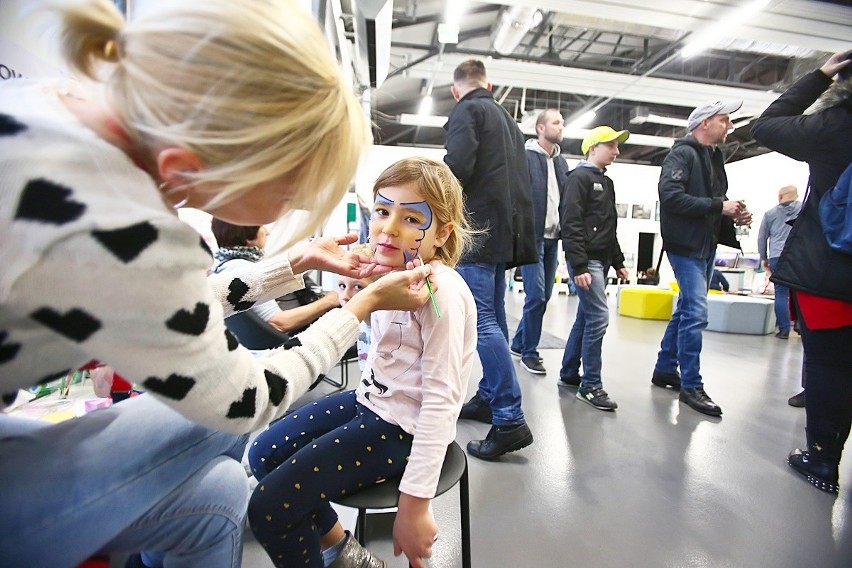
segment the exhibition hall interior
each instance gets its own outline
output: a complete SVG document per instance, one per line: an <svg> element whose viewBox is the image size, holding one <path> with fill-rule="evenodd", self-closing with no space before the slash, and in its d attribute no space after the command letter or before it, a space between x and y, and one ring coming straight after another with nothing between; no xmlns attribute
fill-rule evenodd
<svg viewBox="0 0 852 568"><path fill-rule="evenodd" d="M374 140L345 199L335 209L320 235L360 232L359 205L371 205L373 182L386 167L403 157L424 156L441 161L446 153L446 124L456 102L451 91L454 68L469 58L483 61L493 95L528 140L536 138L536 119L545 109L557 109L565 119L560 151L572 170L582 160L581 141L600 124L631 133L606 173L614 181L618 236L629 278L610 272L606 295L610 318L602 348L602 379L619 408L607 413L582 402L559 380L565 343L577 315L578 297L572 293L561 242L555 286L544 316L539 351L545 374L533 374L512 356L533 444L489 462L467 455L469 511L462 511L459 483L434 499L431 505L439 530L428 567L463 567L463 518L469 514L470 565L479 568L541 567L636 568L850 568L852 560L852 457L841 461L839 495L815 490L786 464L789 451L805 445L805 410L787 403L802 387L803 347L798 332L778 338L772 286L759 260L758 228L765 214L777 205L779 188L793 185L802 201L808 189L809 166L767 149L752 137L751 127L765 109L802 76L820 67L832 54L852 48L852 2L837 0L303 0L301 4L314 15L369 119ZM730 116L733 128L722 145L730 199L743 202L753 217L753 224L736 228L741 250L719 245L714 263L730 284L729 291L709 294L709 324L703 335L701 370L705 386L724 413L718 417L704 415L679 402L677 391L653 387L651 379L664 331L677 301L678 287L662 246L658 185L663 161L676 140L686 135L689 113L705 102L742 99L742 106ZM11 24L8 5L0 8L0 37L2 80L49 74L55 68L54 55ZM392 511L369 511L365 545L391 568L409 566L404 556L394 557ZM359 383L358 361L349 358L329 371L327 380L300 399L299 404ZM525 293L519 270L506 273L505 307L511 341L523 313ZM266 568L274 565L247 527L242 566ZM209 215L194 209L178 213L215 249ZM266 251L273 256L288 239L294 213L286 221L270 224ZM455 437L460 447L485 437L488 425L460 419ZM465 401L476 393L483 366L475 356ZM313 273L317 289L336 290L335 274ZM130 18L151 0L127 0L117 3ZM638 281L651 267L660 274L650 293ZM355 530L355 510L337 507L346 529ZM124 558L112 558L112 567L124 566Z"/></svg>

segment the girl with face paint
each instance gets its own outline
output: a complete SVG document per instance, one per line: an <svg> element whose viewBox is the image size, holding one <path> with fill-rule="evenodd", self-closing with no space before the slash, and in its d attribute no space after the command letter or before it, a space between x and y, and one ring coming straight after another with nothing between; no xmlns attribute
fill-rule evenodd
<svg viewBox="0 0 852 568"><path fill-rule="evenodd" d="M371 346L357 389L333 394L291 413L257 437L248 458L259 484L249 504L249 518L257 539L280 565L306 565L314 568L359 566L384 567L385 563L359 547L354 538L343 530L329 501L391 477L401 476L399 506L393 532L395 555L404 553L412 567L424 568L438 529L429 507L448 445L455 439L456 425L476 352L476 310L474 298L461 276L453 269L472 237L464 214L462 189L447 165L420 157L397 161L380 175L374 186L374 200L369 227L369 241L376 263L405 270L415 258L430 265L436 306L426 305L414 311L375 311L371 321Z"/></svg>

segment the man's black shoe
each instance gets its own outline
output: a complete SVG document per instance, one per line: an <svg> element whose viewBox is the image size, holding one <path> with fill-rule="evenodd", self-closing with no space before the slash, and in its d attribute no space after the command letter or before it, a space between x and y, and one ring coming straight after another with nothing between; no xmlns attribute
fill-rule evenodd
<svg viewBox="0 0 852 568"><path fill-rule="evenodd" d="M710 416L720 416L722 412L721 408L708 396L701 386L696 388L681 388L679 396L679 400L697 411Z"/></svg>
<svg viewBox="0 0 852 568"><path fill-rule="evenodd" d="M802 408L805 406L805 392L804 390L799 393L793 396L788 399L788 404L793 407Z"/></svg>
<svg viewBox="0 0 852 568"><path fill-rule="evenodd" d="M558 384L569 387L574 388L579 388L581 382L581 378L578 374L574 376L570 376L568 377L564 376L560 376Z"/></svg>
<svg viewBox="0 0 852 568"><path fill-rule="evenodd" d="M521 364L524 369L533 374L543 375L546 374L546 370L541 361L538 357L521 357Z"/></svg>
<svg viewBox="0 0 852 568"><path fill-rule="evenodd" d="M485 460L492 460L504 454L522 449L533 442L533 436L527 424L523 423L518 425L502 426L492 426L484 440L473 440L467 444L468 453L473 456Z"/></svg>
<svg viewBox="0 0 852 568"><path fill-rule="evenodd" d="M478 391L470 400L462 406L459 416L459 419L473 420L485 423L490 425L492 422L492 414L490 404L479 395Z"/></svg>
<svg viewBox="0 0 852 568"><path fill-rule="evenodd" d="M789 329L787 330L779 330L775 335L776 338L783 339L788 339L790 333Z"/></svg>
<svg viewBox="0 0 852 568"><path fill-rule="evenodd" d="M674 390L680 390L681 386L679 372L671 373L667 373L661 372L655 369L653 373L651 381L653 385L663 388L670 388Z"/></svg>

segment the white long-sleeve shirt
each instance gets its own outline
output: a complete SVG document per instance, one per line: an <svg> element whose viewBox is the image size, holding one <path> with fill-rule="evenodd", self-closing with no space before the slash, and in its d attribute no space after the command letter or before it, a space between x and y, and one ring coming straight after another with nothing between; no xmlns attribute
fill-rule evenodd
<svg viewBox="0 0 852 568"><path fill-rule="evenodd" d="M300 276L294 275L286 258L255 264L251 273L207 275L212 256L196 232L163 203L154 181L118 149L101 139L65 108L51 83L15 79L0 83L0 345L0 392L6 405L17 390L55 379L93 359L101 360L189 418L210 427L231 432L250 432L282 415L293 400L301 396L316 377L333 366L358 336L358 321L350 312L334 309L297 337L301 345L275 351L266 358L256 359L224 328L223 317L235 309L245 309L257 301L274 298L304 286Z"/></svg>
<svg viewBox="0 0 852 568"><path fill-rule="evenodd" d="M438 261L432 261L430 280L438 284L435 296L442 317L437 317L432 303L428 302L416 311L375 311L371 320L371 344L367 362L357 389L357 399L386 421L397 425L414 436L412 450L400 486L400 491L416 497L430 498L434 496L447 446L455 439L457 418L465 395L476 351L477 335L476 329L477 315L474 298L467 285L457 272Z"/></svg>

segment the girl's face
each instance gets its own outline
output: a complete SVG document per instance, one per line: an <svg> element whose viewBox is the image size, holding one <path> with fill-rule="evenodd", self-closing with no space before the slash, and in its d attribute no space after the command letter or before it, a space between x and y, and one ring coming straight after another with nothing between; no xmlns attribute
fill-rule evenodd
<svg viewBox="0 0 852 568"><path fill-rule="evenodd" d="M368 285L368 281L343 276L339 276L337 283L339 301L341 306L345 306L348 301Z"/></svg>
<svg viewBox="0 0 852 568"><path fill-rule="evenodd" d="M375 259L379 264L398 267L403 267L419 255L424 262L428 262L434 257L436 249L444 243L453 227L448 224L438 227L439 222L433 215L432 209L414 185L409 184L404 186L393 186L381 188L375 196L369 228L369 241L375 252Z"/></svg>

